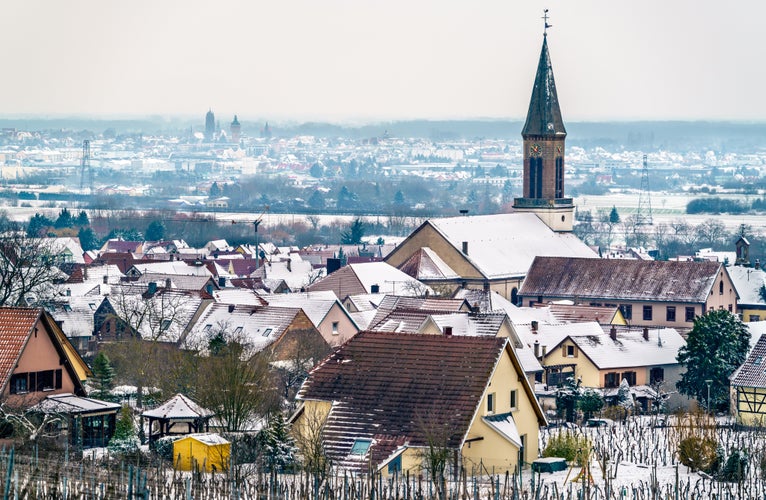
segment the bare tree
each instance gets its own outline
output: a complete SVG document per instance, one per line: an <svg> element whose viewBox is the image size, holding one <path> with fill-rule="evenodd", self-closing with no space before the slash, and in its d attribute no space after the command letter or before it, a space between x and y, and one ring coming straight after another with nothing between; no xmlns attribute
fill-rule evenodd
<svg viewBox="0 0 766 500"><path fill-rule="evenodd" d="M230 341L216 353L201 359L196 395L200 404L215 412L221 425L226 431L235 432L249 429L255 420L265 415L276 403L274 387L269 368L269 357L262 352L248 359L245 355L249 348L239 341Z"/></svg>
<svg viewBox="0 0 766 500"><path fill-rule="evenodd" d="M0 306L28 305L43 302L55 295L57 288L54 284L61 279L62 275L55 266L55 257L52 247L53 240L49 239L28 237L16 224L0 216Z"/></svg>
<svg viewBox="0 0 766 500"><path fill-rule="evenodd" d="M324 443L324 428L327 415L319 409L313 406L304 406L300 418L296 421L291 430L300 454L300 459L304 470L320 482L324 480L330 473L332 463L325 450Z"/></svg>

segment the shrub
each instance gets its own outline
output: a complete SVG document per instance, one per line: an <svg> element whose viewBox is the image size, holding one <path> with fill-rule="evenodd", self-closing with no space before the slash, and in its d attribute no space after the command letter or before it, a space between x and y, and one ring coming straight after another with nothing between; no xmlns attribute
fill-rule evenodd
<svg viewBox="0 0 766 500"><path fill-rule="evenodd" d="M568 432L562 432L551 437L546 447L542 452L543 457L555 457L564 458L569 462L575 461L578 466L582 466L590 449L591 445L586 436Z"/></svg>
<svg viewBox="0 0 766 500"><path fill-rule="evenodd" d="M625 407L617 405L613 405L605 408L602 413L604 418L608 418L615 421L623 421L628 415L628 411Z"/></svg>
<svg viewBox="0 0 766 500"><path fill-rule="evenodd" d="M743 480L747 472L749 458L747 450L734 449L725 462L721 470L717 476L718 480L731 482L739 482Z"/></svg>
<svg viewBox="0 0 766 500"><path fill-rule="evenodd" d="M704 437L690 436L680 441L678 451L679 459L682 464L687 466L693 471L702 471L708 473L715 473L720 466L721 458L717 443L715 439L711 437Z"/></svg>
<svg viewBox="0 0 766 500"><path fill-rule="evenodd" d="M173 443L177 440L185 436L164 436L154 441L153 446L154 450L161 458L172 461L174 459L173 452Z"/></svg>

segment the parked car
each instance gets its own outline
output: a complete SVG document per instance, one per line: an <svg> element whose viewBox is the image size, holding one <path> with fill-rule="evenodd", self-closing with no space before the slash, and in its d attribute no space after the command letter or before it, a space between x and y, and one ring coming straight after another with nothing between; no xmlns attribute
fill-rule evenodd
<svg viewBox="0 0 766 500"><path fill-rule="evenodd" d="M605 418L591 418L586 421L586 427L610 427L615 425L615 422L613 420Z"/></svg>

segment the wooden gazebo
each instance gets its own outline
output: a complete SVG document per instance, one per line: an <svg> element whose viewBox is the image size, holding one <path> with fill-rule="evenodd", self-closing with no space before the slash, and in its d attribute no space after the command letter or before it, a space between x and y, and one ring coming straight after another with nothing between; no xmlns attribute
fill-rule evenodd
<svg viewBox="0 0 766 500"><path fill-rule="evenodd" d="M144 412L142 416L148 419L149 429L149 444L160 438L169 435L184 435L209 431L209 420L214 416L213 412L202 407L187 397L181 394L176 395L158 407Z"/></svg>

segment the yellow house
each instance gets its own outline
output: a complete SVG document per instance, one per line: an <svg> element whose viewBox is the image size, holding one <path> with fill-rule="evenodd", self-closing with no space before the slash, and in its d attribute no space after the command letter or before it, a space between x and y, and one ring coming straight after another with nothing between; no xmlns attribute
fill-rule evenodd
<svg viewBox="0 0 766 500"><path fill-rule="evenodd" d="M733 412L737 422L744 425L758 427L766 425L766 366L766 335L761 335L745 361L733 374L730 382Z"/></svg>
<svg viewBox="0 0 766 500"><path fill-rule="evenodd" d="M758 264L755 268L736 265L726 268L729 274L740 298L738 302L738 307L737 311L744 322L755 322L766 320L766 299L762 292L764 285L766 285L766 274Z"/></svg>
<svg viewBox="0 0 766 500"><path fill-rule="evenodd" d="M199 470L207 472L219 472L228 470L231 443L217 434L206 433L204 434L190 434L173 442L174 467L178 470L186 471Z"/></svg>
<svg viewBox="0 0 766 500"><path fill-rule="evenodd" d="M406 471L417 473L427 468L429 448L446 451L450 454L449 467L459 463L469 472L478 471L480 465L496 472L513 471L520 461L527 463L538 458L538 428L547 423L512 345L507 338L471 336L457 336L365 331L351 339L313 369L298 395L302 404L291 420L294 435L305 450L307 442L320 442L327 459L337 469L365 473L379 471L385 474Z"/></svg>
<svg viewBox="0 0 766 500"><path fill-rule="evenodd" d="M686 344L683 338L676 330L670 328L652 329L618 329L612 325L610 333L603 332L599 335L568 335L543 356L542 362L546 376L545 382L549 387L558 385L569 377L580 380L583 387L604 389L605 395L615 392L622 381L626 380L632 388L662 385L668 391L674 391L676 382L680 379L681 368L676 359L680 348ZM677 394L673 394L669 403L672 408L686 404Z"/></svg>

